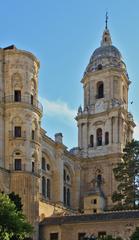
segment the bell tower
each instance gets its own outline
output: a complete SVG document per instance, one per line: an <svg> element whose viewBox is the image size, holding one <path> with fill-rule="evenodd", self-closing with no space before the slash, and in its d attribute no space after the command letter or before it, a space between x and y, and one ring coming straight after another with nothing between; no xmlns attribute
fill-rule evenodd
<svg viewBox="0 0 139 240"><path fill-rule="evenodd" d="M126 66L118 49L114 46L112 44L110 33L107 27L106 27L103 33L101 42L101 46L94 51L91 57L88 65L84 73L84 75L81 81L83 83L84 93L84 108L80 107L78 110L77 123L78 121L78 146L80 150L81 155L85 157L89 156L90 157L103 154L102 155L114 153L121 152L125 144L132 139L133 130L134 124L132 116L128 111L128 92L130 81L127 72Z"/></svg>
<svg viewBox="0 0 139 240"><path fill-rule="evenodd" d="M101 212L105 209L111 208L113 204L111 198L112 194L116 189L116 182L113 173L113 168L121 158L123 149L126 143L127 142L131 141L135 125L133 119L132 114L128 112L128 93L130 82L125 64L122 58L120 51L114 46L113 46L111 37L106 21L106 26L103 33L100 45L93 53L81 81L83 85L84 95L84 105L82 109L81 105L78 110L78 113L76 118L78 126L78 153L81 159L82 170L81 181L81 208L84 208L84 213Z"/></svg>

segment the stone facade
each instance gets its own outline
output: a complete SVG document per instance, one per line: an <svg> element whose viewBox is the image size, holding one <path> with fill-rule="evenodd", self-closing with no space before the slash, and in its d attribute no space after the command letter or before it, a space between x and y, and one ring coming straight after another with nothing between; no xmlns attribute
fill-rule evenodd
<svg viewBox="0 0 139 240"><path fill-rule="evenodd" d="M123 148L127 142L132 140L133 129L135 125L132 116L128 111L128 89L130 83L125 65L120 54L119 50L112 45L111 37L108 29L105 29L102 37L101 46L94 51L85 72L82 80L84 91L84 107L80 106L76 117L78 128L78 147L68 151L62 140L62 133L55 133L55 141L48 137L44 129L41 128L42 107L38 100L38 78L39 62L33 54L25 51L19 50L13 45L0 50L0 142L0 190L8 193L13 191L19 194L22 199L24 213L27 215L28 219L34 226L36 231L33 237L34 240L38 239L38 230L39 222L48 217L55 216L68 215L89 214L101 213L111 208L113 204L111 198L113 192L116 188L116 183L113 174L113 168L121 158ZM44 222L41 228L41 239L50 239L50 232L58 232L61 240L67 239L67 233L71 231L72 222L69 226L62 224L62 231L60 226L56 225L53 230L53 224L48 224L46 219L46 228ZM77 218L79 222L74 223L74 233L68 239L77 239L77 234L82 227L89 230L92 224L89 219L84 225L79 223L80 219ZM92 223L97 232L105 230L105 221L101 221L103 228L98 227L97 221ZM108 232L120 232L120 221L114 220L119 227L114 230L115 222L111 223L113 227ZM128 224L125 218L123 224Z"/></svg>

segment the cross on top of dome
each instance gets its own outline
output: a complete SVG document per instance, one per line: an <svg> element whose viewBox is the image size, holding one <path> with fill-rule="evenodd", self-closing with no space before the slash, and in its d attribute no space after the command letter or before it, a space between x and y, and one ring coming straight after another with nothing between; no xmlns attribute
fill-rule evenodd
<svg viewBox="0 0 139 240"><path fill-rule="evenodd" d="M106 46L112 45L112 42L109 30L108 29L108 12L106 12L105 28L105 29L103 33L101 44L102 48L104 46Z"/></svg>

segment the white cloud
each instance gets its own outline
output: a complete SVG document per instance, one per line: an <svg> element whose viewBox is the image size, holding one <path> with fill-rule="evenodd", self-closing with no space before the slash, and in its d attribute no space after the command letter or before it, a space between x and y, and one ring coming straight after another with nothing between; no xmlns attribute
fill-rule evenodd
<svg viewBox="0 0 139 240"><path fill-rule="evenodd" d="M39 97L40 101L43 105L43 113L48 116L53 117L63 118L64 122L66 120L71 121L73 122L75 117L77 113L78 112L74 109L70 108L66 102L63 102L59 100L55 101L51 101L47 99L45 99L41 97Z"/></svg>
<svg viewBox="0 0 139 240"><path fill-rule="evenodd" d="M136 121L136 126L134 130L134 138L138 140L139 140L139 123L137 122Z"/></svg>

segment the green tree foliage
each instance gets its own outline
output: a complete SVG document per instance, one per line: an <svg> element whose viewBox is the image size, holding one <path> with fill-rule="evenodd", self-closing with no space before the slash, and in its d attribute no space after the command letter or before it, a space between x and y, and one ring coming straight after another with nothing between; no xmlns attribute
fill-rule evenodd
<svg viewBox="0 0 139 240"><path fill-rule="evenodd" d="M139 240L139 227L137 227L134 233L131 235L130 240Z"/></svg>
<svg viewBox="0 0 139 240"><path fill-rule="evenodd" d="M5 240L17 239L21 240L24 239L34 232L32 227L27 221L25 217L22 212L17 210L16 206L14 203L7 195L0 193L0 239ZM13 237L14 235L14 238Z"/></svg>
<svg viewBox="0 0 139 240"><path fill-rule="evenodd" d="M117 164L117 165L113 170L115 178L118 182L117 191L114 192L112 196L112 201L118 204L113 208L118 209L133 209L138 207L139 191L139 141L132 140L132 142L128 143L125 147L123 156L122 161Z"/></svg>
<svg viewBox="0 0 139 240"><path fill-rule="evenodd" d="M15 204L18 211L22 211L22 208L23 206L21 202L21 199L17 193L16 195L13 191L12 193L8 194L9 197L14 203Z"/></svg>

